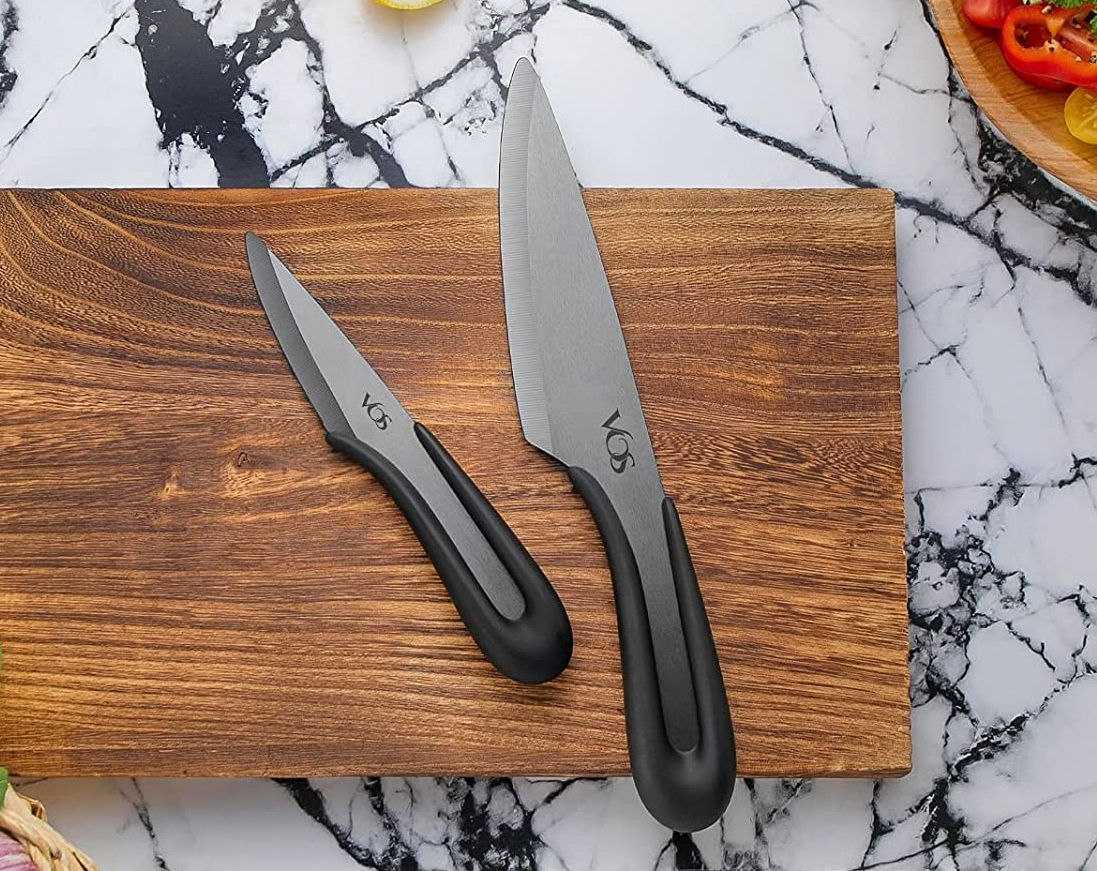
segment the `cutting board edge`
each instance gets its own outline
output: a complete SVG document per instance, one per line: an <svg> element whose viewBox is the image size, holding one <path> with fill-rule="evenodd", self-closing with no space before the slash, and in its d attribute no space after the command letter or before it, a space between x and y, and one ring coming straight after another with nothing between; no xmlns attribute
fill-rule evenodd
<svg viewBox="0 0 1097 871"><path fill-rule="evenodd" d="M241 763L208 767L209 747L184 751L182 755L198 755L207 759L207 764L180 764L177 755L168 751L142 751L157 754L155 761L134 765L132 751L118 750L118 764L106 763L114 754L100 750L78 751L30 751L25 754L5 750L4 760L12 777L35 778L76 777L152 777L253 778L387 777L520 778L578 779L631 777L631 768L610 765L520 769L471 766L448 769L437 766L356 766L345 762L298 767L277 765L258 766ZM908 740L905 757L882 761L881 765L865 768L842 765L814 765L792 768L769 766L741 767L736 770L736 777L792 779L811 778L900 778L910 773L912 766ZM250 750L261 756L264 748L237 748L217 752L238 757ZM318 748L293 747L294 754L329 749L325 746ZM339 745L330 745L332 754L340 751ZM95 763L90 766L84 757L92 759Z"/></svg>
<svg viewBox="0 0 1097 871"><path fill-rule="evenodd" d="M215 193L229 198L252 193L261 198L283 193L290 199L300 200L303 195L330 196L353 195L378 188L342 187L314 188L270 188L201 186L182 188L128 187L109 188L86 186L49 187L21 186L17 188L0 187L0 190L22 193L92 193L106 191L130 194L141 194L160 196L170 190L173 198L187 200L197 195ZM691 185L669 187L654 185L647 186L627 185L582 186L584 191L610 190L617 192L656 191L680 193L706 191L725 193L757 192L770 196L778 189L752 186L734 187ZM885 194L894 201L894 191L886 187L824 187L803 186L779 189L804 193L820 193L844 195L870 195ZM499 190L496 185L482 185L447 188L433 188L413 187L383 189L387 195L411 192L415 195L425 190L444 191L446 196L477 192Z"/></svg>

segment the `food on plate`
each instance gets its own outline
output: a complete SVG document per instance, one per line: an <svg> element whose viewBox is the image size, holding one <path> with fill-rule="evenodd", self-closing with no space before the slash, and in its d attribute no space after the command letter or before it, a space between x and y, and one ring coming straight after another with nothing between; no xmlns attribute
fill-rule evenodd
<svg viewBox="0 0 1097 871"><path fill-rule="evenodd" d="M1091 144L1097 144L1097 92L1086 88L1076 88L1067 99L1064 112L1067 126L1072 135L1081 141Z"/></svg>
<svg viewBox="0 0 1097 871"><path fill-rule="evenodd" d="M374 0L379 4L393 9L406 10L420 9L434 5L441 0Z"/></svg>
<svg viewBox="0 0 1097 871"><path fill-rule="evenodd" d="M996 29L1001 28L1006 16L1013 8L1022 5L1022 0L963 0L963 10L965 14L971 21L979 26Z"/></svg>
<svg viewBox="0 0 1097 871"><path fill-rule="evenodd" d="M1032 3L1025 0L963 0L963 12L974 24L999 31L999 43L1004 59L1018 76L1034 86L1051 90L1062 90L1073 86L1077 89L1068 100L1065 110L1066 123L1071 133L1083 141L1097 144L1097 125L1093 116L1096 103L1090 90L1097 91L1097 16L1094 3L1080 0L1060 0L1050 3Z"/></svg>

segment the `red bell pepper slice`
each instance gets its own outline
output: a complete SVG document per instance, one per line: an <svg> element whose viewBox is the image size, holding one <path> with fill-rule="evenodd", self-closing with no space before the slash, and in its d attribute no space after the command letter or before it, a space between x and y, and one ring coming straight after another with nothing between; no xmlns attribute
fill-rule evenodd
<svg viewBox="0 0 1097 871"><path fill-rule="evenodd" d="M1039 83L1051 80L1082 87L1097 87L1097 42L1088 23L1088 18L1094 7L1090 5L1065 9L1049 6L1022 5L1015 8L1006 16L1001 33L1001 48L1006 61L1022 78Z"/></svg>
<svg viewBox="0 0 1097 871"><path fill-rule="evenodd" d="M1052 78L1045 76L1023 73L1015 69L1012 71L1022 80L1028 84L1038 88L1050 91L1059 91L1067 89L1072 86L1058 79Z"/></svg>

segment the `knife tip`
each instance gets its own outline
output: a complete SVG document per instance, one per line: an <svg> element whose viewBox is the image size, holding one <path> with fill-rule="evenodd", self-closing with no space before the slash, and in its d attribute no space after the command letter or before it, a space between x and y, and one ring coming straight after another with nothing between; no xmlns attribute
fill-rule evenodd
<svg viewBox="0 0 1097 871"><path fill-rule="evenodd" d="M530 58L522 55L516 62L512 72L512 80L520 76L536 75L535 71Z"/></svg>
<svg viewBox="0 0 1097 871"><path fill-rule="evenodd" d="M262 254L269 255L269 250L261 238L255 232L249 231L245 235L245 246L249 259L257 255Z"/></svg>

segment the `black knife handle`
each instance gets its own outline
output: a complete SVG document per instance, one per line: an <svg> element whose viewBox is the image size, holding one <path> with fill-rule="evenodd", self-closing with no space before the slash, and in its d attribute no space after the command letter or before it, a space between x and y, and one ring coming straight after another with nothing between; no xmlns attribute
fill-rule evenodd
<svg viewBox="0 0 1097 871"><path fill-rule="evenodd" d="M697 743L685 752L674 747L668 738L656 670L655 651L637 562L622 523L606 493L596 479L580 467L568 468L569 479L590 510L606 549L614 590L622 668L626 722L631 769L640 798L655 819L673 830L695 832L718 821L730 802L735 783L735 745L724 682L704 605L680 520L672 499L664 497L661 508L682 627L696 703Z"/></svg>
<svg viewBox="0 0 1097 871"><path fill-rule="evenodd" d="M513 620L501 614L491 602L438 517L407 477L377 450L347 434L329 432L326 439L333 448L359 463L381 483L408 521L438 573L471 636L488 660L504 675L522 683L535 684L548 681L559 675L569 662L573 644L570 621L560 599L536 562L472 481L426 427L415 422L415 434L513 580L525 603L522 613Z"/></svg>

